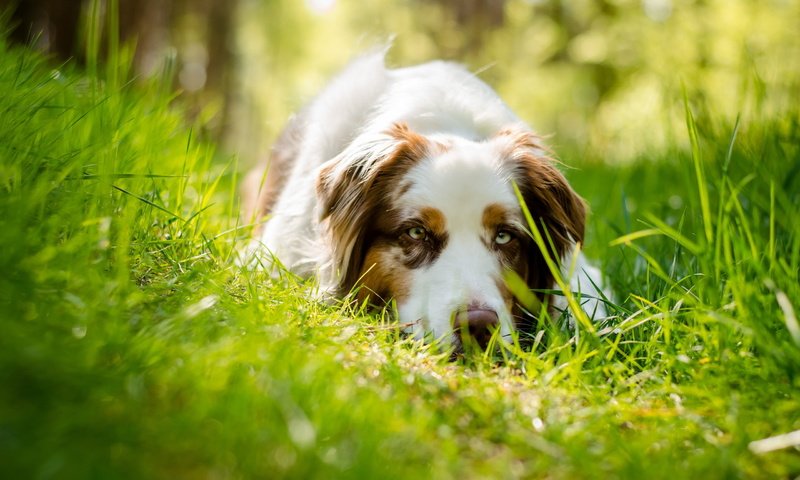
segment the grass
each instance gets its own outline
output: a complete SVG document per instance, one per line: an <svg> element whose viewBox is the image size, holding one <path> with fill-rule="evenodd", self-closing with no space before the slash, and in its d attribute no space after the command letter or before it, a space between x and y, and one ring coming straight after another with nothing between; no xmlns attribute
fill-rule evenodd
<svg viewBox="0 0 800 480"><path fill-rule="evenodd" d="M795 108L779 118L695 119L687 105L688 143L623 166L579 161L564 148L571 181L593 206L587 250L602 265L618 298L614 321L576 337L548 322L531 350L510 349L502 360L476 354L458 362L399 335L388 318L343 306L324 306L305 298L309 284L289 275L277 281L236 266L231 258L246 239L246 228L237 223L237 161L219 153L187 124L166 83L126 84L128 54L114 47L115 59L84 74L67 65L55 68L37 53L0 43L0 268L0 474L5 478L247 478L255 477L442 478L515 477L588 478L787 478L800 475L800 457L795 447L754 454L749 442L800 429L800 333L796 322L800 300L800 116Z"/></svg>

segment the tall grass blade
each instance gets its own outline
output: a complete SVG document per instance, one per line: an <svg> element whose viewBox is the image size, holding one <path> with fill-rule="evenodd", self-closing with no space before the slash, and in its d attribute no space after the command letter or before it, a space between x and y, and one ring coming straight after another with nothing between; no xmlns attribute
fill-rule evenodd
<svg viewBox="0 0 800 480"><path fill-rule="evenodd" d="M689 105L688 96L684 87L683 94L686 122L690 140L692 157L694 165L698 191L701 206L703 230L705 234L706 246L712 245L713 239L713 229L709 198L700 149L696 124L691 109Z"/></svg>
<svg viewBox="0 0 800 480"><path fill-rule="evenodd" d="M519 187L514 182L513 186L515 194L520 205L531 232L532 237L544 260L551 274L561 290L569 306L571 312L583 329L594 335L596 332L595 327L582 309L572 293L569 284L564 281L557 263L550 254L549 247L532 216L525 202ZM576 247L575 254L577 255L579 251Z"/></svg>

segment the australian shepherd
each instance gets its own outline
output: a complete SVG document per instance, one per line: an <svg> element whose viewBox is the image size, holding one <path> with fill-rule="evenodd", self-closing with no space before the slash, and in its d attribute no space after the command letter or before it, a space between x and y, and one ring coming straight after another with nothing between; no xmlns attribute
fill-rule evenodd
<svg viewBox="0 0 800 480"><path fill-rule="evenodd" d="M322 291L378 306L394 300L400 323L415 337L433 339L459 349L464 333L484 347L492 337L509 340L513 331L530 329L532 314L521 306L519 291L508 284L511 277L543 305L565 305L561 296L552 295L555 273L559 271L590 317L605 317L600 273L583 259L577 246L584 241L586 204L565 179L540 137L519 119L489 86L459 65L440 61L399 69L386 69L382 52L355 60L290 121L274 145L269 160L252 171L243 184L245 215L259 225L249 252L253 263L269 269L285 268L302 276L317 275ZM528 209L534 224L527 222L520 198Z"/></svg>

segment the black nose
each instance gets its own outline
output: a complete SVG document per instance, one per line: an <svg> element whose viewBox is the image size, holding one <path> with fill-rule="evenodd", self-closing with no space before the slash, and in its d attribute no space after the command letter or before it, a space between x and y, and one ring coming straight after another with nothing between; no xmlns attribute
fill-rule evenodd
<svg viewBox="0 0 800 480"><path fill-rule="evenodd" d="M462 339L467 334L475 340L481 348L486 348L493 333L499 324L499 319L497 313L493 310L485 308L471 306L458 311L455 317L454 326L456 332L461 334Z"/></svg>

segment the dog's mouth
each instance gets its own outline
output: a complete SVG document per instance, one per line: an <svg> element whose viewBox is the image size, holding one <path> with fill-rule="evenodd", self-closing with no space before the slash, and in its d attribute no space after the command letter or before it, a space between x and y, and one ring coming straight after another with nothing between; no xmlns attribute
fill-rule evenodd
<svg viewBox="0 0 800 480"><path fill-rule="evenodd" d="M512 333L501 334L499 324L487 330L481 329L477 331L469 326L467 323L459 327L454 327L450 335L450 339L449 346L446 342L443 350L449 350L451 354L450 360L455 360L463 357L468 354L482 354L491 346L497 347L498 344L503 341L512 342ZM424 324L421 318L411 322L405 322L398 325L402 332L407 335L413 335L411 329ZM458 315L454 314L454 320ZM487 310L493 313L495 311ZM431 339L433 337L425 337Z"/></svg>
<svg viewBox="0 0 800 480"><path fill-rule="evenodd" d="M469 336L454 331L451 338L450 355L450 360L453 361L466 356L483 354L489 348L498 349L496 344L490 347L490 342L483 343Z"/></svg>
<svg viewBox="0 0 800 480"><path fill-rule="evenodd" d="M451 336L451 342L450 346L451 352L451 360L468 355L478 354L479 355L485 353L489 348L496 350L500 341L500 336L491 334L475 338L467 331L454 330ZM491 341L496 338L498 340Z"/></svg>

